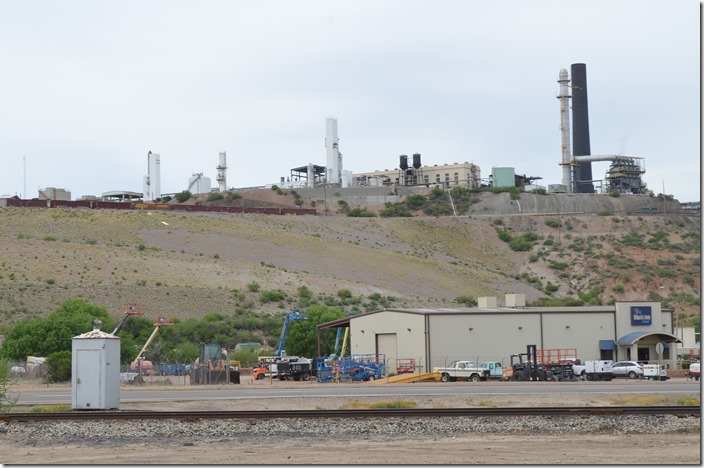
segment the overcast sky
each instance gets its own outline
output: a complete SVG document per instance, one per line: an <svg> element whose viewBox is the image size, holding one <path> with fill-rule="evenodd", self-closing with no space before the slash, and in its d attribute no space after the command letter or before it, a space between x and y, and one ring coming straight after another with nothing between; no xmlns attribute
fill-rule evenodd
<svg viewBox="0 0 704 468"><path fill-rule="evenodd" d="M161 193L184 191L192 174L201 172L215 183L219 151L227 151L227 186L236 188L276 183L292 169L309 163L325 165L325 119L336 116L344 169L357 173L398 167L400 154L421 153L423 165L473 161L487 178L493 167L515 167L516 173L543 178L539 185L561 183L558 72L574 63L586 63L592 154L622 154L645 158L645 181L656 194L664 191L681 201L700 200L700 1L691 0L322 0L180 1L172 0L0 1L0 193L35 198L39 188L56 187L71 190L73 198L116 190L142 191L148 150L161 154ZM592 163L593 178L603 178L609 162Z"/></svg>

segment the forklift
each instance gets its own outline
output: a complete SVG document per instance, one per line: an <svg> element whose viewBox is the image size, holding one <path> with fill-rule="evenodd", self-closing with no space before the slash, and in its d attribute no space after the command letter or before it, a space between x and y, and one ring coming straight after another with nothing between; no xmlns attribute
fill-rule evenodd
<svg viewBox="0 0 704 468"><path fill-rule="evenodd" d="M512 380L518 381L535 380L540 380L537 365L537 345L527 345L527 353L512 354L510 357L511 361L511 366L513 370Z"/></svg>
<svg viewBox="0 0 704 468"><path fill-rule="evenodd" d="M539 362L538 358L537 345L527 345L527 352L518 354L511 355L511 367L513 371L512 380L519 381L552 381L575 380L573 369L571 364L558 362Z"/></svg>

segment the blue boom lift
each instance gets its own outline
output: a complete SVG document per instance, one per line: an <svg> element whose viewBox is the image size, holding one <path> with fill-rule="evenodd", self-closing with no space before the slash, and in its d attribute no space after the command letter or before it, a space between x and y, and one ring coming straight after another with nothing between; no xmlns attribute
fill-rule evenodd
<svg viewBox="0 0 704 468"><path fill-rule="evenodd" d="M307 320L307 318L304 314L297 310L294 310L286 316L286 317L281 337L280 342L276 351L275 358L281 358L283 351L283 347L288 330L290 322L296 320Z"/></svg>

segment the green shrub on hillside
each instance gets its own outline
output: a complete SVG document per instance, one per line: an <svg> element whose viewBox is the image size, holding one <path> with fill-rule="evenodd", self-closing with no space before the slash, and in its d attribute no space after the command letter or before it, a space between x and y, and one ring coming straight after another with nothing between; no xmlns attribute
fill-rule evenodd
<svg viewBox="0 0 704 468"><path fill-rule="evenodd" d="M273 302L277 302L285 300L287 296L283 291L279 290L272 290L270 291L263 291L260 295L260 302L262 303Z"/></svg>
<svg viewBox="0 0 704 468"><path fill-rule="evenodd" d="M383 218L396 217L411 217L413 216L406 205L402 204L398 204L387 203L384 209L380 210L379 216Z"/></svg>
<svg viewBox="0 0 704 468"><path fill-rule="evenodd" d="M509 246L510 246L512 250L520 252L530 251L534 245L522 235L513 239L509 242Z"/></svg>
<svg viewBox="0 0 704 468"><path fill-rule="evenodd" d="M622 245L637 247L641 247L644 246L644 239L642 235L636 231L632 230L630 232L622 237L620 241Z"/></svg>
<svg viewBox="0 0 704 468"><path fill-rule="evenodd" d="M297 291L300 298L310 299L312 297L312 293L308 287L304 285L298 288Z"/></svg>
<svg viewBox="0 0 704 468"><path fill-rule="evenodd" d="M427 200L426 200L425 196L418 194L412 194L405 199L404 203L408 210L412 211L416 211L422 209L425 205Z"/></svg>
<svg viewBox="0 0 704 468"><path fill-rule="evenodd" d="M346 214L350 211L350 207L348 203L346 201L342 200L338 200L339 211L342 213Z"/></svg>
<svg viewBox="0 0 704 468"><path fill-rule="evenodd" d="M509 242L513 239L513 237L509 231L508 229L502 228L496 228L496 231L500 240L501 240L508 243Z"/></svg>
<svg viewBox="0 0 704 468"><path fill-rule="evenodd" d="M348 217L376 217L376 214L367 210L364 208L355 208L348 210L347 213L346 213Z"/></svg>
<svg viewBox="0 0 704 468"><path fill-rule="evenodd" d="M528 302L527 305L530 307L576 307L584 305L584 301L577 299L569 297L560 298L554 297L541 297L532 302Z"/></svg>
<svg viewBox="0 0 704 468"><path fill-rule="evenodd" d="M352 292L348 289L342 289L337 292L337 295L341 298L345 299L353 297L352 296Z"/></svg>
<svg viewBox="0 0 704 468"><path fill-rule="evenodd" d="M450 205L449 200L446 202L440 202L426 205L423 210L424 214L428 216L433 216L437 217L445 215L449 215L453 214L452 206Z"/></svg>
<svg viewBox="0 0 704 468"><path fill-rule="evenodd" d="M559 270L561 271L566 269L569 265L567 263L554 261L550 260L552 261L549 261L549 266L554 269Z"/></svg>
<svg viewBox="0 0 704 468"><path fill-rule="evenodd" d="M469 209L471 205L480 201L476 196L466 188L461 186L456 186L458 187L453 187L450 191L450 196L451 196L457 212L457 214L465 214Z"/></svg>
<svg viewBox="0 0 704 468"><path fill-rule="evenodd" d="M465 305L467 307L476 307L478 304L478 302L474 297L470 296L462 295L455 298L456 303Z"/></svg>
<svg viewBox="0 0 704 468"><path fill-rule="evenodd" d="M184 203L185 202L191 198L192 194L190 191L186 190L183 191L175 195L176 200L180 203Z"/></svg>

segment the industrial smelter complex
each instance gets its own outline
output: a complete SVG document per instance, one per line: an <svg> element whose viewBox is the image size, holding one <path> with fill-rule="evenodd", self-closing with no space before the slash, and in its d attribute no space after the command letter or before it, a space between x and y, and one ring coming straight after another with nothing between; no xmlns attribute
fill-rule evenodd
<svg viewBox="0 0 704 468"><path fill-rule="evenodd" d="M645 194L649 193L642 177L645 172L643 158L616 154L592 155L590 148L586 70L585 63L571 64L571 80L566 69L560 70L558 79L559 87L561 146L561 158L559 164L562 169L561 183L541 187L532 183L543 178L518 175L513 167L493 167L489 176L482 179L480 167L470 162L423 166L420 153L399 156L398 168L355 173L343 168L343 156L340 150L337 118L327 116L325 138L326 166L310 163L292 168L288 176L282 176L276 185L282 188L310 189L332 187L355 190L357 195L375 193L375 187L393 187L399 196L432 186L448 187L461 186L469 188L490 187L524 187L525 191L541 188L553 193L604 193ZM147 155L147 173L143 178L143 192L117 191L104 192L101 197L85 195L78 200L141 200L145 202L159 202L164 195L161 189L161 155L150 151ZM227 169L226 152L219 153L216 188L211 187L211 179L202 172L192 174L184 190L197 194L227 191ZM72 200L70 191L49 187L39 191L39 200ZM593 179L591 162L608 161L610 166L603 179ZM304 196L319 196L316 192L300 192ZM263 187L248 187L252 189L271 187L274 183ZM570 100L572 110L570 127Z"/></svg>

